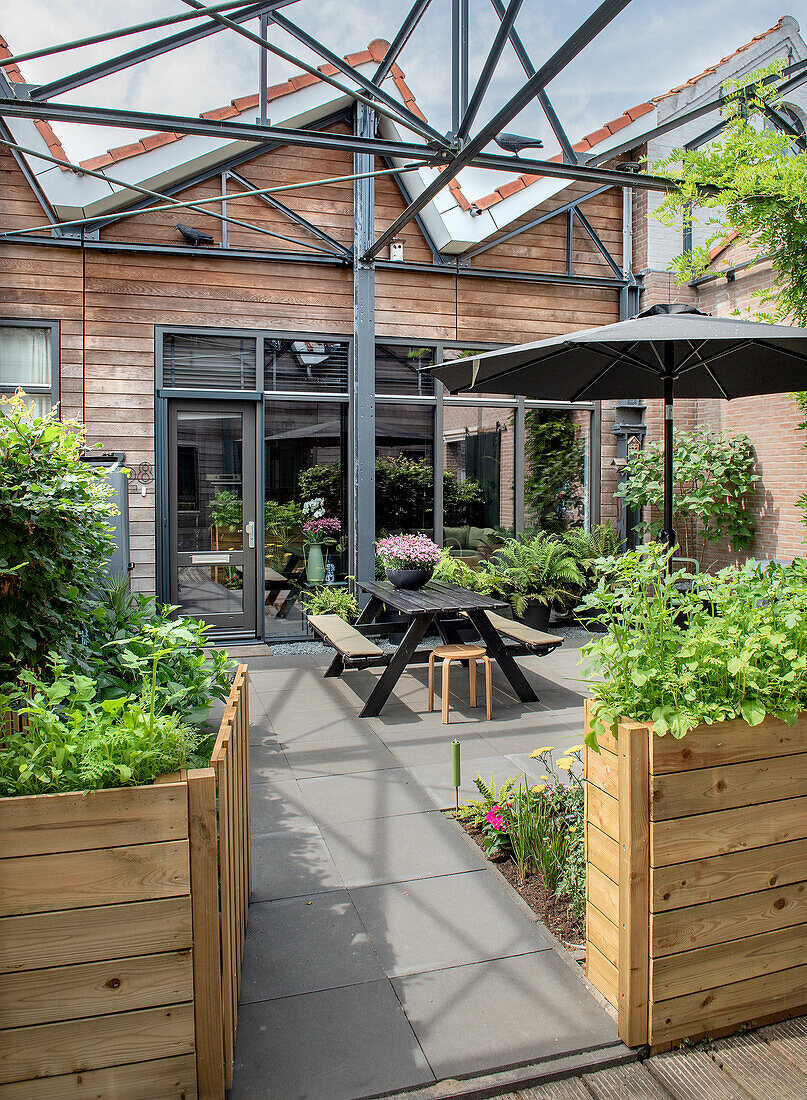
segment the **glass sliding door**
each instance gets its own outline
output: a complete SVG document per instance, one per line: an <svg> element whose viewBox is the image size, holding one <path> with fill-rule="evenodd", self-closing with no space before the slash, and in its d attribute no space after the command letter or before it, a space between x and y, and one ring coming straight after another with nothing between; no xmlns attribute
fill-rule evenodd
<svg viewBox="0 0 807 1100"><path fill-rule="evenodd" d="M265 633L269 640L304 636L307 630L304 601L307 592L324 585L346 587L347 498L348 442L346 401L290 401L267 395L265 413L264 463L265 475L265 552L264 575ZM316 527L305 527L312 520Z"/></svg>
<svg viewBox="0 0 807 1100"><path fill-rule="evenodd" d="M219 631L256 633L256 487L255 410L253 405L192 401L171 403L169 411L169 518L170 602L179 606L182 614L201 618Z"/></svg>

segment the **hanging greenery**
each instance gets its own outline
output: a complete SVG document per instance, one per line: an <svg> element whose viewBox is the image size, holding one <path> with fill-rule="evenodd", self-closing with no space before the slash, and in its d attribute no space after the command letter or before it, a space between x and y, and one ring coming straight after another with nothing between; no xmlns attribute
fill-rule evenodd
<svg viewBox="0 0 807 1100"><path fill-rule="evenodd" d="M568 413L530 409L525 414L525 450L526 468L524 498L528 522L540 530L559 532L580 522L582 514L585 447L575 424Z"/></svg>
<svg viewBox="0 0 807 1100"><path fill-rule="evenodd" d="M751 495L759 476L756 472L756 458L750 439L744 434L733 436L725 432L702 428L690 433L681 431L674 432L673 476L674 480L674 525L683 556L701 561L704 551L703 542L714 543L725 536L734 552L747 549L753 541L755 526L749 506ZM657 537L662 527L663 509L663 443L654 442L629 457L626 469L626 479L617 492L632 509L650 509L650 519L638 525L641 533Z"/></svg>

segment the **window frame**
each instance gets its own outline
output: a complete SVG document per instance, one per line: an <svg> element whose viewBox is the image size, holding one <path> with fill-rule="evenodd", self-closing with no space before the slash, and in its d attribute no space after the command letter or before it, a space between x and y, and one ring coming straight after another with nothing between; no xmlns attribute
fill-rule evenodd
<svg viewBox="0 0 807 1100"><path fill-rule="evenodd" d="M50 333L51 381L49 386L30 385L25 387L21 382L13 385L0 382L0 395L13 394L17 389L24 388L26 394L35 395L50 395L50 406L59 405L58 415L61 420L60 359L60 322L19 318L12 318L0 317L0 327L33 328L49 329Z"/></svg>

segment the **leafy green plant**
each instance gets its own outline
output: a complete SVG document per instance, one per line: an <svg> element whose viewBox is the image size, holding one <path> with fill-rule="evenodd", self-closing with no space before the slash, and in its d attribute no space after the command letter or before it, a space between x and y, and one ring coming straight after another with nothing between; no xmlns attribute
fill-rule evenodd
<svg viewBox="0 0 807 1100"><path fill-rule="evenodd" d="M3 398L4 415L0 414L0 658L0 679L14 676L23 668L40 668L51 649L67 655L81 652L84 644L88 603L100 575L115 546L110 521L117 513L111 499L113 490L102 469L82 460L85 437L83 426L75 420L60 421L55 411L44 417L33 416L20 393L11 398Z"/></svg>
<svg viewBox="0 0 807 1100"><path fill-rule="evenodd" d="M457 815L460 820L471 822L476 828L482 829L485 824L486 814L497 804L506 800L517 781L517 777L510 777L497 788L494 777L491 775L489 782L484 781L479 774L474 781L476 787L482 797L480 800L474 800L461 804Z"/></svg>
<svg viewBox="0 0 807 1100"><path fill-rule="evenodd" d="M579 519L583 502L583 480L585 448L575 424L568 413L558 413L548 410L527 410L525 417L525 449L526 471L524 490L525 508L535 526L543 530L557 533Z"/></svg>
<svg viewBox="0 0 807 1100"><path fill-rule="evenodd" d="M213 526L237 530L241 530L243 521L243 508L242 501L236 494L229 490L218 490L210 503L210 515Z"/></svg>
<svg viewBox="0 0 807 1100"><path fill-rule="evenodd" d="M585 581L568 546L561 540L543 533L537 535L510 539L497 549L491 562L482 562L482 566L495 580L498 592L510 601L516 615L523 616L528 604L533 602L545 605L568 604L575 600Z"/></svg>
<svg viewBox="0 0 807 1100"><path fill-rule="evenodd" d="M301 597L306 610L310 614L336 614L348 622L354 622L359 614L359 608L354 595L348 589L333 587L319 587Z"/></svg>
<svg viewBox="0 0 807 1100"><path fill-rule="evenodd" d="M158 711L179 715L183 722L196 725L205 720L214 699L226 700L230 689L232 664L226 652L217 648L206 652L208 627L196 619L171 618L178 608L170 605L156 605L154 600L141 594L131 594L126 580L106 585L90 613L88 647L81 659L79 671L91 676L96 684L97 698L102 701L132 696L142 692L144 681L150 676L155 658L159 656L152 690Z"/></svg>
<svg viewBox="0 0 807 1100"><path fill-rule="evenodd" d="M599 559L614 556L621 550L621 540L618 532L609 520L602 524L595 525L588 531L582 528L573 528L564 533L563 540L575 561L583 579L583 591L589 591L596 582L596 564Z"/></svg>
<svg viewBox="0 0 807 1100"><path fill-rule="evenodd" d="M435 567L432 579L445 583L449 583L465 589L487 595L492 595L498 593L498 586L496 578L492 571L485 568L474 568L469 565L461 558L452 556L449 548L443 550L442 557Z"/></svg>
<svg viewBox="0 0 807 1100"><path fill-rule="evenodd" d="M160 774L176 771L192 762L201 737L175 713L161 713L156 705L155 681L159 657L155 657L141 695L100 699L93 678L69 671L57 658L53 665L53 676L45 679L25 670L19 674L20 684L0 691L0 721L12 712L24 716L23 731L5 733L0 758L0 796L15 796L149 784Z"/></svg>
<svg viewBox="0 0 807 1100"><path fill-rule="evenodd" d="M700 559L698 540L714 543L726 536L733 550L738 551L748 548L753 540L755 525L748 501L760 476L756 473L756 458L750 438L742 434L734 436L722 431L702 428L690 433L679 431L674 432L674 521L681 551L687 557ZM652 511L650 522L641 524L639 529L655 538L661 530L663 511L663 443L655 442L632 454L627 463L625 481L617 491L629 507L636 509L650 507Z"/></svg>
<svg viewBox="0 0 807 1100"><path fill-rule="evenodd" d="M696 726L740 718L756 726L768 713L792 725L807 706L807 563L801 558L789 566L748 564L709 576L671 573L668 567L672 551L654 543L604 563L597 588L582 601L607 632L584 647L583 654L596 696L589 742L596 749L598 733L614 731L621 717L651 723L656 734L681 737Z"/></svg>

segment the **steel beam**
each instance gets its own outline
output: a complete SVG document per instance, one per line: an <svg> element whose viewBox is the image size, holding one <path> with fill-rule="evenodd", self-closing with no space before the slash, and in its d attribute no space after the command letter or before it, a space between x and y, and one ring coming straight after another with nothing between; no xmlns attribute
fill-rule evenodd
<svg viewBox="0 0 807 1100"><path fill-rule="evenodd" d="M312 234L329 245L331 251L336 252L347 258L351 258L352 252L329 234L301 215L294 211L274 196L266 194L257 196L269 205L283 214L292 221L307 230ZM254 189L255 185L246 178L236 171L231 170L224 174L233 178L243 186L249 189Z"/></svg>
<svg viewBox="0 0 807 1100"><path fill-rule="evenodd" d="M60 78L47 84L31 89L30 95L33 100L44 101L72 90L142 62L164 54L182 46L201 40L224 29L216 22L211 20L196 27L185 30L167 38L162 38L69 75ZM234 12L231 18L237 22L243 22L259 16L264 12L297 0L265 0L260 3L252 3Z"/></svg>
<svg viewBox="0 0 807 1100"><path fill-rule="evenodd" d="M781 79L781 75L794 74L780 85L777 90L780 95L803 83L807 78L807 59L784 68L781 74L773 74L749 85L726 94L722 94L708 102L674 117L602 153L596 154L583 160L586 165L597 165L622 153L645 144L650 141L701 117L722 109L730 100L742 92L756 88L758 84L769 85Z"/></svg>
<svg viewBox="0 0 807 1100"><path fill-rule="evenodd" d="M468 105L455 136L461 145L469 136L474 122L511 32L514 27L516 18L523 0L509 0L509 4L503 16Z"/></svg>
<svg viewBox="0 0 807 1100"><path fill-rule="evenodd" d="M510 231L463 254L464 259L468 260L505 242L555 217L574 210L582 203L611 189L611 185L605 185L576 198L532 220L524 225Z"/></svg>
<svg viewBox="0 0 807 1100"><path fill-rule="evenodd" d="M403 122L411 129L422 136L429 137L439 145L447 146L446 138L403 104L396 100L373 81L362 74L355 68L293 22L275 11L269 17L272 22L355 82L374 99L383 103L398 115Z"/></svg>
<svg viewBox="0 0 807 1100"><path fill-rule="evenodd" d="M426 187L418 198L381 235L367 252L367 258L375 256L407 223L453 179L462 168L470 164L491 140L504 129L537 94L553 79L629 4L632 0L604 0L596 10L549 59L467 144L462 151L452 158L445 171ZM561 166L563 171L572 171L571 166Z"/></svg>
<svg viewBox="0 0 807 1100"><path fill-rule="evenodd" d="M573 211L573 215L577 217L581 224L616 276L620 278L623 276L623 271L616 262L600 237L585 215L577 207Z"/></svg>
<svg viewBox="0 0 807 1100"><path fill-rule="evenodd" d="M807 143L803 134L798 131L787 118L769 104L765 103L762 108L763 112L770 121L781 131L793 137L795 143L803 153L807 147Z"/></svg>
<svg viewBox="0 0 807 1100"><path fill-rule="evenodd" d="M366 152L381 156L416 160L436 166L447 163L447 154L422 145L379 138L366 138L298 129L218 121L207 119L56 103L44 104L0 97L0 116L35 118L84 124L192 134L223 140L244 141L259 145L268 143L355 152ZM468 156L467 166L602 184L635 187L648 190L667 191L675 188L676 182L669 178L593 167L483 153ZM450 182L443 172L434 195ZM712 193L717 188L703 187L705 193Z"/></svg>
<svg viewBox="0 0 807 1100"><path fill-rule="evenodd" d="M431 0L414 0L413 5L392 42L389 49L372 78L373 84L380 85L389 72L428 8Z"/></svg>
<svg viewBox="0 0 807 1100"><path fill-rule="evenodd" d="M380 269L393 269L406 270L430 274L437 272L468 278L500 279L506 281L588 287L598 287L618 290L627 283L623 275L620 279L595 276L569 275L565 273L547 272L513 271L506 269L478 268L456 264L432 265L425 263L413 263L376 260L376 266Z"/></svg>
<svg viewBox="0 0 807 1100"><path fill-rule="evenodd" d="M435 133L430 127L425 128L422 122L409 112L413 121L405 121L401 116L399 105L395 104L396 109L392 110L387 106L340 82L330 75L255 33L239 25L228 17L220 14L213 14L212 18L248 40L259 45L262 50L270 52L298 68L340 91L355 101L374 108L378 113L413 130L422 136L432 140ZM182 0L186 5L196 8L202 7L201 0ZM377 89L374 90L375 99L379 98Z"/></svg>
<svg viewBox="0 0 807 1100"><path fill-rule="evenodd" d="M561 147L564 161L572 164L577 163L577 158L570 141L545 91L541 89L536 97ZM520 38L514 29L510 33L509 38L518 59L527 77L533 76L535 72L534 67ZM503 20L505 13L505 8L502 0L492 0L492 4L499 18Z"/></svg>
<svg viewBox="0 0 807 1100"><path fill-rule="evenodd" d="M350 401L352 456L352 480L350 496L351 575L359 579L373 578L375 574L375 274L373 262L360 259L373 239L374 216L374 179L365 177L354 182L354 254L356 258L353 268L354 306L354 335ZM358 137L370 137L376 126L372 110L357 104L354 129ZM373 169L372 156L368 153L356 153L354 157L354 171L357 176Z"/></svg>
<svg viewBox="0 0 807 1100"><path fill-rule="evenodd" d="M452 136L456 138L459 132L462 119L468 107L469 83L469 7L468 0L452 0L452 37L451 41L452 87L451 101L452 113Z"/></svg>

